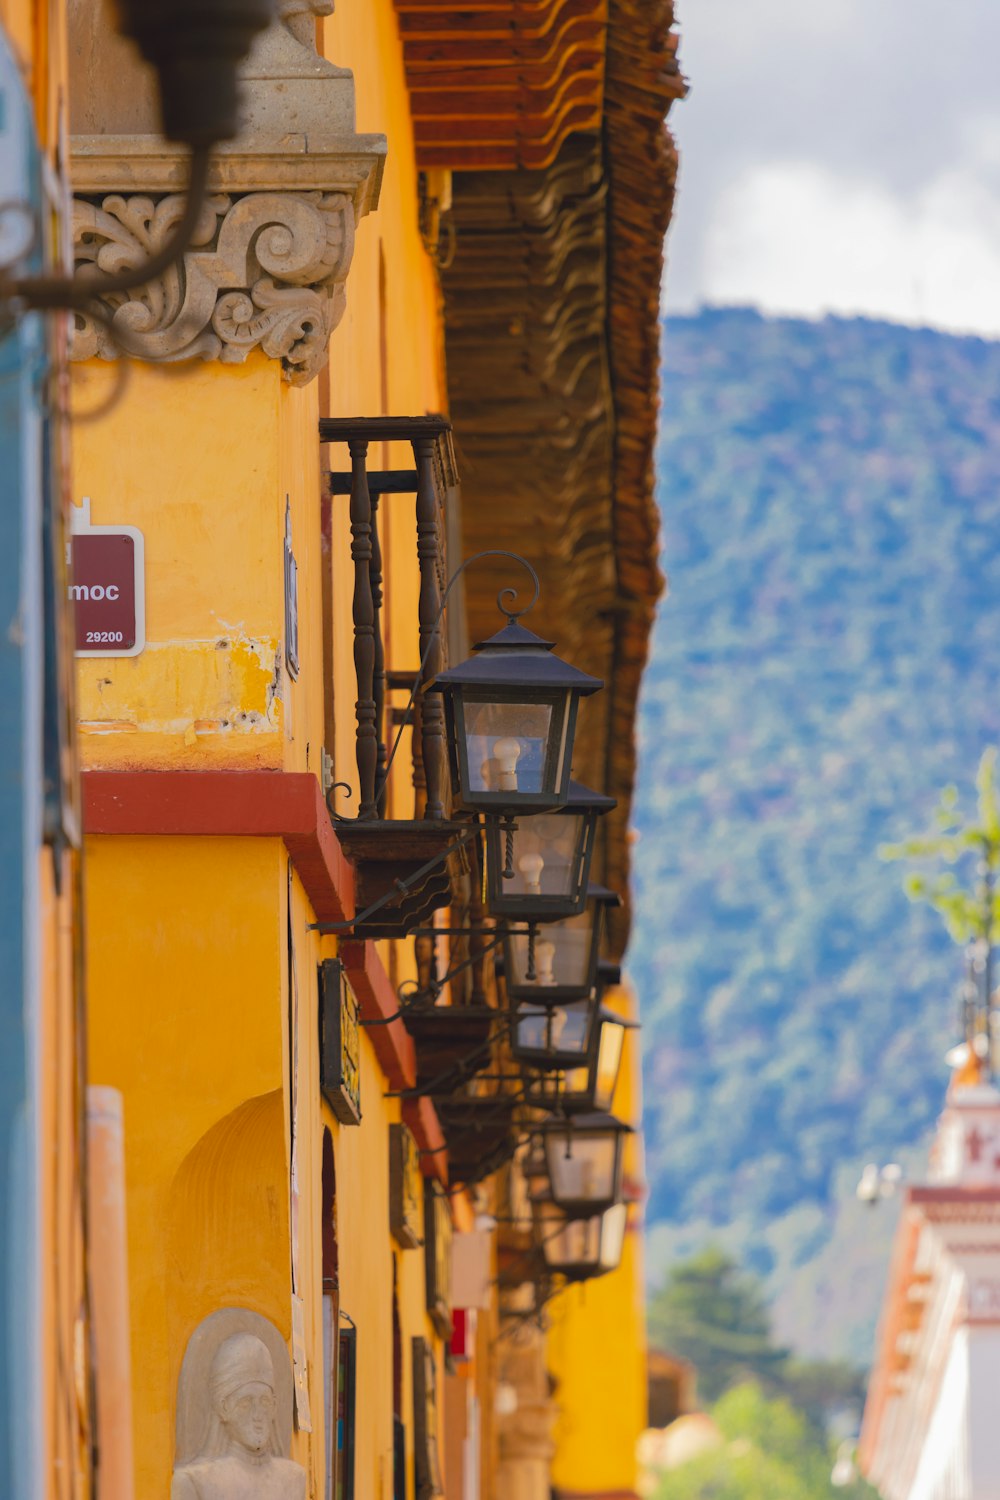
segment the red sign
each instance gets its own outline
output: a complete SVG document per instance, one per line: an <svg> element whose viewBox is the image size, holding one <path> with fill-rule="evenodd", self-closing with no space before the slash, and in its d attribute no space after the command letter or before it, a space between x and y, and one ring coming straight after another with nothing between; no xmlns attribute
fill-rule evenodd
<svg viewBox="0 0 1000 1500"><path fill-rule="evenodd" d="M72 536L70 598L75 604L76 651L81 654L117 655L134 653L137 642L137 594L139 589L135 539L132 534L103 529L80 532Z"/></svg>

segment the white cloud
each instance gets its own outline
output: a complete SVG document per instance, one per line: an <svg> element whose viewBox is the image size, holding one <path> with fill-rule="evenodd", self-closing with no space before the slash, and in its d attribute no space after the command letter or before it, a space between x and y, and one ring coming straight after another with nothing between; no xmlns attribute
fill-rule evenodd
<svg viewBox="0 0 1000 1500"><path fill-rule="evenodd" d="M994 62L1000 43L1000 4L995 0L962 0L942 8L938 0L688 0L679 5L682 65L692 81L692 95L670 114L681 150L680 190L669 249L668 304L689 307L701 301L741 301L808 316L833 308L994 334L1000 332L1000 108Z"/></svg>
<svg viewBox="0 0 1000 1500"><path fill-rule="evenodd" d="M885 185L852 180L818 166L799 162L775 162L749 169L741 181L724 190L713 205L703 238L699 298L714 303L754 303L769 312L813 317L828 312L888 317L895 320L1000 335L1000 202L973 169L946 173L910 199L894 194Z"/></svg>
<svg viewBox="0 0 1000 1500"><path fill-rule="evenodd" d="M713 303L753 303L768 312L816 317L827 312L868 315L968 332L1000 333L1000 202L973 172L950 172L906 202L880 184L860 183L803 162L777 162L751 170L716 201L704 237L700 297Z"/></svg>

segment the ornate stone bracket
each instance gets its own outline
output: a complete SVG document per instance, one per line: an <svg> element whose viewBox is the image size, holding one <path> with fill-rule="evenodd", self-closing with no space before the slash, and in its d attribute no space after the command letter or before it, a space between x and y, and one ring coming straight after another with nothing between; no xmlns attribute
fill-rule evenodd
<svg viewBox="0 0 1000 1500"><path fill-rule="evenodd" d="M241 364L255 348L279 362L291 383L307 384L326 363L329 338L343 315L357 221L376 206L386 151L385 137L354 132L354 77L318 55L313 42L316 18L332 10L331 0L282 0L278 18L256 45L244 72L246 128L238 140L219 149L211 167L209 196L191 248L177 267L143 287L102 303L106 321L78 317L71 350L73 359L113 359L121 355L158 362L196 358ZM74 94L72 172L74 188L73 245L75 266L111 273L139 265L162 245L181 214L187 167L184 154L160 137L142 65L114 36L104 16L104 0L73 0L71 18ZM109 56L117 72L113 81L106 76Z"/></svg>
<svg viewBox="0 0 1000 1500"><path fill-rule="evenodd" d="M259 192L235 198L227 194L210 197L195 237L196 248L162 278L105 303L109 324L80 318L73 340L73 359L116 358L120 352L148 360L174 361L197 357L241 364L255 347L281 362L287 378L294 384L308 383L326 363L328 341L344 312L346 280L354 249L354 208L346 193ZM73 225L76 267L91 264L110 274L139 264L165 242L183 209L183 197L111 194L95 202L75 199Z"/></svg>

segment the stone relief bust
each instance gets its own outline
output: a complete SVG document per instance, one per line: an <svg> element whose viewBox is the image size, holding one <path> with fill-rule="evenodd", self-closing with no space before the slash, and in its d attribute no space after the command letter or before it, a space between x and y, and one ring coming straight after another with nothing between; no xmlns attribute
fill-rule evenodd
<svg viewBox="0 0 1000 1500"><path fill-rule="evenodd" d="M291 1428L292 1383L287 1349L277 1329L263 1317L243 1309L224 1309L205 1320L190 1339L181 1372L178 1393L177 1448L170 1500L305 1500L308 1482L305 1470L286 1456Z"/></svg>

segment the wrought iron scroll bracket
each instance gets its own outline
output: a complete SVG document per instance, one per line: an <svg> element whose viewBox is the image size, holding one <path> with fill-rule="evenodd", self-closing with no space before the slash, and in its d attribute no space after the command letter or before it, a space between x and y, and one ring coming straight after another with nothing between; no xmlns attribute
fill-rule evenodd
<svg viewBox="0 0 1000 1500"><path fill-rule="evenodd" d="M328 935L351 935L358 927L362 927L377 913L425 879L427 875L446 861L450 856L466 846L479 832L478 823L473 823L463 834L449 843L422 866L405 879L394 882L393 888L364 910L348 920L336 923L310 923L309 930Z"/></svg>

